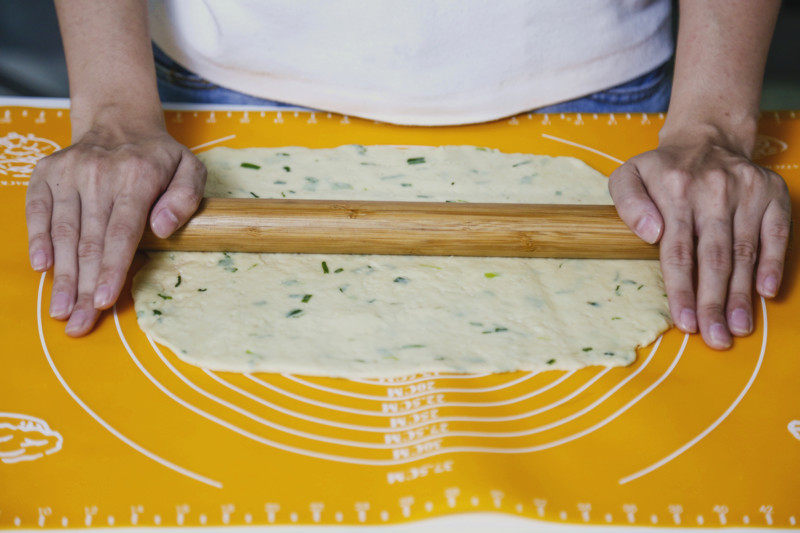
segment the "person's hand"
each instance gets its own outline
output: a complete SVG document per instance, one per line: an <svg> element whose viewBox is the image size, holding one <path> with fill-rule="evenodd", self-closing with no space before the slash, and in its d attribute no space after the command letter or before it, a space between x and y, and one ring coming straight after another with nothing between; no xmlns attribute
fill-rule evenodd
<svg viewBox="0 0 800 533"><path fill-rule="evenodd" d="M163 238L169 236L193 214L202 198L206 174L204 166L191 152L168 135L162 124L142 125L117 117L102 124L93 124L75 140L73 145L40 160L31 177L25 203L31 266L37 271L45 271L54 265L54 280L50 304L50 316L67 321L66 331L69 336L81 336L91 330L101 310L113 305L120 293L151 208L150 227L156 235Z"/></svg>
<svg viewBox="0 0 800 533"><path fill-rule="evenodd" d="M610 176L609 189L621 218L642 239L651 243L660 242L660 261L673 322L684 332L693 333L699 329L707 345L716 349L727 349L732 343L731 335L746 336L753 331L752 290L755 269L756 289L762 297L773 298L779 289L790 229L790 200L785 182L779 175L749 161L747 150L737 148L712 136L682 132L665 136L662 131L659 147L630 159Z"/></svg>

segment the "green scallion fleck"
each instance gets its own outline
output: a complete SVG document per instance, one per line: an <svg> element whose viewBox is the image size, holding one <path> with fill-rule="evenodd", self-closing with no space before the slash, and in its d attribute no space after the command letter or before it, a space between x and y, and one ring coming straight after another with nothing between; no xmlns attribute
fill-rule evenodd
<svg viewBox="0 0 800 533"><path fill-rule="evenodd" d="M286 181L282 180L276 180L272 183L277 184L286 184Z"/></svg>
<svg viewBox="0 0 800 533"><path fill-rule="evenodd" d="M504 327L495 327L494 330L495 332L499 332L508 331L508 328Z"/></svg>
<svg viewBox="0 0 800 533"><path fill-rule="evenodd" d="M593 350L593 348L591 347L583 347L582 350L584 352L588 352Z"/></svg>
<svg viewBox="0 0 800 533"><path fill-rule="evenodd" d="M405 345L401 346L401 349L423 348L426 346L423 344L407 344L409 345Z"/></svg>
<svg viewBox="0 0 800 533"><path fill-rule="evenodd" d="M327 264L326 261L322 261L321 264L322 269L325 274L327 274L329 273L329 269Z"/></svg>
<svg viewBox="0 0 800 533"><path fill-rule="evenodd" d="M397 277L392 281L396 283L406 284L410 281L406 278L401 276Z"/></svg>
<svg viewBox="0 0 800 533"><path fill-rule="evenodd" d="M206 292L207 290L207 288L198 288L197 291L200 292Z"/></svg>
<svg viewBox="0 0 800 533"><path fill-rule="evenodd" d="M163 294L164 293L158 293L158 296L163 299L166 300L171 300L172 298L171 296Z"/></svg>
<svg viewBox="0 0 800 533"><path fill-rule="evenodd" d="M415 157L413 158L409 158L407 159L407 163L411 165L417 164L421 164L426 162L425 157Z"/></svg>
<svg viewBox="0 0 800 533"><path fill-rule="evenodd" d="M586 303L591 306L598 307L600 303L592 301L587 301Z"/></svg>
<svg viewBox="0 0 800 533"><path fill-rule="evenodd" d="M153 312L154 315L158 316L162 315L162 312L160 310L156 309L154 309Z"/></svg>
<svg viewBox="0 0 800 533"><path fill-rule="evenodd" d="M497 277L500 274L498 274L494 272L487 272L485 273L484 274L485 278L487 278L489 279Z"/></svg>
<svg viewBox="0 0 800 533"><path fill-rule="evenodd" d="M637 289L638 290L640 290L645 286L642 284L638 286Z"/></svg>
<svg viewBox="0 0 800 533"><path fill-rule="evenodd" d="M257 194L251 191L250 190L249 194L255 198L261 198Z"/></svg>
<svg viewBox="0 0 800 533"><path fill-rule="evenodd" d="M302 298L302 303L306 303L309 302L313 295L311 294L305 294Z"/></svg>
<svg viewBox="0 0 800 533"><path fill-rule="evenodd" d="M616 353L611 351L608 351L604 352L604 355L609 356L614 356L615 354Z"/></svg>
<svg viewBox="0 0 800 533"><path fill-rule="evenodd" d="M262 167L261 166L251 163L247 162L243 162L240 166L243 168L254 169L259 169Z"/></svg>
<svg viewBox="0 0 800 533"><path fill-rule="evenodd" d="M177 281L174 286L175 287L177 287L181 285L182 279L181 275L178 275L177 277Z"/></svg>
<svg viewBox="0 0 800 533"><path fill-rule="evenodd" d="M223 252L223 258L218 261L218 265L224 269L230 272L235 272L239 269L233 266L234 262L233 258L226 252Z"/></svg>
<svg viewBox="0 0 800 533"><path fill-rule="evenodd" d="M295 309L287 313L286 317L291 318L300 316L304 311L301 309Z"/></svg>
<svg viewBox="0 0 800 533"><path fill-rule="evenodd" d="M338 268L334 270L334 273L338 273L343 272L344 269L342 268Z"/></svg>
<svg viewBox="0 0 800 533"><path fill-rule="evenodd" d="M546 363L547 365L551 365L555 363L557 361L554 359L549 359Z"/></svg>
<svg viewBox="0 0 800 533"><path fill-rule="evenodd" d="M621 320L621 317L617 316L613 316L615 317L611 317L611 320Z"/></svg>
<svg viewBox="0 0 800 533"><path fill-rule="evenodd" d="M289 172L291 171L291 168L288 166L284 166L282 167L284 171Z"/></svg>

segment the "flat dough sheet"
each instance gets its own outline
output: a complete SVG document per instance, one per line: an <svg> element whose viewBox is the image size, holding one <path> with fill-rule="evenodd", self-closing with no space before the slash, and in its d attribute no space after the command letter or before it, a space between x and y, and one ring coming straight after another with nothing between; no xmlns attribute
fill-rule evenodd
<svg viewBox="0 0 800 533"><path fill-rule="evenodd" d="M150 261L135 275L133 290L137 318L142 329L186 361L209 369L242 372L261 371L339 377L394 377L423 372L470 373L579 368L588 365L618 366L633 363L636 347L648 344L671 324L658 263L651 261L348 255L152 252ZM406 147L348 145L330 149L292 147L243 149L215 148L199 155L209 170L206 197L310 198L378 200L611 204L605 177L575 158L503 153L474 146Z"/></svg>

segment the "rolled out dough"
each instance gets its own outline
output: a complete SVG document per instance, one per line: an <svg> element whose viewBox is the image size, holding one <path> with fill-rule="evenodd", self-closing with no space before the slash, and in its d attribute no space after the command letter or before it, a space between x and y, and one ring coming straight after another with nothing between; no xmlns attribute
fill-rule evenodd
<svg viewBox="0 0 800 533"><path fill-rule="evenodd" d="M214 370L275 372L342 377L394 377L423 372L498 372L520 370L573 369L588 365L620 366L634 362L636 347L648 344L671 324L658 263L653 261L277 254L156 252L134 278L133 294L138 321L142 329L187 362ZM205 195L216 197L309 198L380 200L610 204L605 177L575 158L512 154L472 146L406 147L348 145L330 149L293 147L241 149L215 148L199 155L210 171Z"/></svg>

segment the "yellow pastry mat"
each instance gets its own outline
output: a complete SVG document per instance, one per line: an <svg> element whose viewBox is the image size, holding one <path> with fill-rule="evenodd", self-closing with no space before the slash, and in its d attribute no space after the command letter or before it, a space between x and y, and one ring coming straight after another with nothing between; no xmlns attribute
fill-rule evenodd
<svg viewBox="0 0 800 533"><path fill-rule="evenodd" d="M747 526L800 528L800 292L796 291L798 263L790 260L783 292L776 301L756 303L756 331L726 352L712 352L695 336L688 338L674 329L640 352L637 363L627 368L488 375L419 375L391 381L329 379L269 374L240 375L207 371L182 363L169 350L149 341L136 324L128 287L113 313L106 313L91 336L75 341L64 336L62 323L47 317L52 273L40 277L28 267L23 195L35 158L69 144L68 110L61 108L0 106L0 237L2 361L0 371L0 528L28 528L298 524L391 524L466 512L494 512L499 524L505 514L558 523L657 526ZM523 152L579 157L607 175L624 159L655 146L662 115L523 115L489 124L438 128L402 127L305 110L184 110L167 112L167 125L178 140L199 151L215 146L242 147L296 145L325 148L343 144L469 144ZM787 177L797 212L800 198L800 122L791 111L763 115L758 161Z"/></svg>

